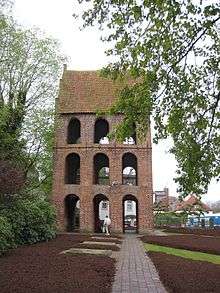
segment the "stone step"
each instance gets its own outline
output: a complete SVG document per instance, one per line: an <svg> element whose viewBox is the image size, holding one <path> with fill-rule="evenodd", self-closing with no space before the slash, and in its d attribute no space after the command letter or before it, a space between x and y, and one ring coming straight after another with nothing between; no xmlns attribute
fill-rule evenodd
<svg viewBox="0 0 220 293"><path fill-rule="evenodd" d="M98 245L107 246L111 246L120 247L120 244L117 244L113 242L103 242L89 241L85 241L79 244L92 245Z"/></svg>
<svg viewBox="0 0 220 293"><path fill-rule="evenodd" d="M122 241L122 239L119 239L115 237L103 237L99 236L101 237L97 236L93 236L90 238L95 239L106 240L106 239L114 241L117 240L118 241Z"/></svg>
<svg viewBox="0 0 220 293"><path fill-rule="evenodd" d="M91 254L100 256L104 255L105 256L111 256L112 252L111 250L92 249L76 248L70 248L70 249L62 251L61 254L73 254L71 255L80 254Z"/></svg>

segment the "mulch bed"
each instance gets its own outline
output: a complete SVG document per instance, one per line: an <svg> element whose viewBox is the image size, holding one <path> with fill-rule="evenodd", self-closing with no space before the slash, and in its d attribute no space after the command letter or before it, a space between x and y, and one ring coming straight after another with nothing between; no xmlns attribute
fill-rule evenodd
<svg viewBox="0 0 220 293"><path fill-rule="evenodd" d="M150 236L142 236L141 240L146 243L156 244L169 247L184 249L188 250L197 251L220 255L220 239L217 237L207 237L196 235L180 235L158 236L152 236L148 235Z"/></svg>
<svg viewBox="0 0 220 293"><path fill-rule="evenodd" d="M214 229L204 228L186 228L182 227L178 228L167 227L167 228L162 230L165 232L175 233L190 234L200 235L213 236L219 236L220 238L220 227L215 227Z"/></svg>
<svg viewBox="0 0 220 293"><path fill-rule="evenodd" d="M177 293L196 293L194 292L203 293L220 293L220 265L217 265L206 262L197 261L189 260L179 257L162 253L152 252L148 252L148 254L152 260L158 271L161 280L168 292Z"/></svg>
<svg viewBox="0 0 220 293"><path fill-rule="evenodd" d="M112 258L104 256L86 255L74 255L60 254L61 251L66 250L83 241L92 241L91 237L87 236L66 234L61 234L55 239L50 241L22 247L9 251L6 255L1 257L0 262L0 292L3 293L47 293L45 292L61 293L66 292L85 293L89 292L94 293L110 293L115 271L115 262Z"/></svg>

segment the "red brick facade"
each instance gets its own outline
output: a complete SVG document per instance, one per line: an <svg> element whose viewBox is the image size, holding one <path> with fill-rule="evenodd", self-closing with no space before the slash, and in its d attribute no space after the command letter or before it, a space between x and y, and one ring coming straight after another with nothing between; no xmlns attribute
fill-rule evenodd
<svg viewBox="0 0 220 293"><path fill-rule="evenodd" d="M110 206L111 230L115 232L123 232L123 198L127 195L131 195L136 198L138 205L138 232L143 233L152 228L153 224L152 201L152 156L150 132L149 132L145 141L141 143L138 139L136 145L130 145L120 144L112 141L108 144L94 144L94 129L97 118L95 112L99 103L102 109L107 107L111 104L110 100L116 92L116 88L112 81L109 81L99 77L97 72L78 72L65 70L60 85L60 93L56 103L57 111L57 121L56 140L54 152L54 169L53 192L53 199L57 212L57 219L59 230L66 231L67 220L65 212L65 199L67 195L74 194L80 199L80 231L94 231L94 203L93 198L100 193L108 198ZM122 156L126 153L131 153L135 155L137 159L137 170L138 186L122 185ZM94 184L93 178L94 176L94 156L98 153L104 153L109 159L109 185L102 185ZM79 155L80 159L80 184L65 184L65 165L67 154L75 153ZM77 118L81 124L81 132L80 143L72 144L67 144L67 134L69 122L73 118ZM103 117L108 121L110 133L114 125L122 119L122 115L116 115L111 117ZM105 92L107 98L105 101ZM113 182L117 182L116 186ZM97 86L97 93L95 90Z"/></svg>

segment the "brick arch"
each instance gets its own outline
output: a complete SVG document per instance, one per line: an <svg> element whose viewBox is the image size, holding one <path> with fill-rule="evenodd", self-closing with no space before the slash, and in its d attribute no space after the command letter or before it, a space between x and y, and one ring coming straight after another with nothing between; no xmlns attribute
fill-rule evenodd
<svg viewBox="0 0 220 293"><path fill-rule="evenodd" d="M106 138L109 132L110 126L109 121L105 118L97 118L94 122L94 143L101 143L100 141L102 138Z"/></svg>
<svg viewBox="0 0 220 293"><path fill-rule="evenodd" d="M71 117L71 119L69 121L67 128L67 143L70 144L77 144L81 142L81 123L80 119L79 119L75 117Z"/></svg>
<svg viewBox="0 0 220 293"><path fill-rule="evenodd" d="M64 205L65 217L66 227L66 231L72 232L75 231L79 231L80 225L79 217L80 209L79 202L80 204L80 198L78 195L74 194L69 194L64 197Z"/></svg>
<svg viewBox="0 0 220 293"><path fill-rule="evenodd" d="M122 165L122 184L125 185L138 185L138 161L137 157L134 153L130 152L125 152L122 156L121 163L122 161L121 167ZM132 174L129 174L130 173Z"/></svg>
<svg viewBox="0 0 220 293"><path fill-rule="evenodd" d="M101 214L100 209L100 203L103 201L108 201L108 205L111 205L110 204L109 198L104 194L102 193L98 193L100 194L96 194L93 198L93 202L94 224L94 232L97 233L101 233L102 231L102 226L104 218L106 214L105 213ZM108 206L107 210L108 209L107 213L109 216L109 206Z"/></svg>
<svg viewBox="0 0 220 293"><path fill-rule="evenodd" d="M139 202L137 198L137 197L132 194L127 194L123 196L122 201L122 217L123 233L127 232L126 231L125 222L126 211L125 213L125 202L129 200L135 202L136 208L135 206L136 220L136 227L135 232L138 233L139 227Z"/></svg>
<svg viewBox="0 0 220 293"><path fill-rule="evenodd" d="M96 184L105 185L109 185L109 167L110 161L108 155L107 155L103 152L97 152L93 157L93 183Z"/></svg>
<svg viewBox="0 0 220 293"><path fill-rule="evenodd" d="M132 133L130 137L126 137L124 141L123 140L123 144L130 145L136 145L137 143L137 138L136 129L136 125L134 122L131 127L132 129Z"/></svg>
<svg viewBox="0 0 220 293"><path fill-rule="evenodd" d="M81 162L80 156L78 153L72 152L68 154L65 159L65 184L80 184L80 160Z"/></svg>

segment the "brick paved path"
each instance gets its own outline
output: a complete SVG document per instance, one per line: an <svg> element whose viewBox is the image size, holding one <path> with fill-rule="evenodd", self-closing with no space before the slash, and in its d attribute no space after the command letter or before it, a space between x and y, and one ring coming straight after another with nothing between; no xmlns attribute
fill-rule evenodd
<svg viewBox="0 0 220 293"><path fill-rule="evenodd" d="M117 264L117 270L114 283L113 284L112 293L165 293L166 291L161 283L157 272L153 264L150 259L146 255L141 241L134 234L129 235L128 233L123 241Z"/></svg>

